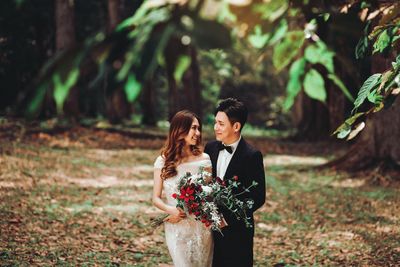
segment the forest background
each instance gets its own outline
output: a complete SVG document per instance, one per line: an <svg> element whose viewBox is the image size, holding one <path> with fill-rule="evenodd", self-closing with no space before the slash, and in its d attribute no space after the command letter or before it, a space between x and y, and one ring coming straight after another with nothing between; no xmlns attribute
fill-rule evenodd
<svg viewBox="0 0 400 267"><path fill-rule="evenodd" d="M43 264L131 265L148 266L171 263L162 236L162 229L151 229L148 222L159 213L151 204L152 165L166 136L169 118L178 110L189 109L199 114L204 122L204 141L213 139L213 110L219 100L228 97L238 97L249 107L249 122L242 134L263 153L267 176L268 201L257 214L256 243L256 265L327 265L394 266L400 259L399 221L400 105L397 96L400 92L400 15L400 5L397 1L235 0L161 0L157 1L107 0L9 0L0 2L0 215L0 262L6 265Z"/></svg>

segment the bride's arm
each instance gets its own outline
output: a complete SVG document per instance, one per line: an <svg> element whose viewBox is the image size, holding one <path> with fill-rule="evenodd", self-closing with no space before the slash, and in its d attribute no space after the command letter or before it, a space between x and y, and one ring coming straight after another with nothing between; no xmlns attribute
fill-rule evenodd
<svg viewBox="0 0 400 267"><path fill-rule="evenodd" d="M180 221L182 218L186 217L186 214L181 210L173 206L167 205L161 198L162 195L163 181L161 178L161 169L155 169L154 172L154 177L153 194L152 199L153 205L160 209L169 214L168 218L167 216L167 221L172 222L172 223Z"/></svg>

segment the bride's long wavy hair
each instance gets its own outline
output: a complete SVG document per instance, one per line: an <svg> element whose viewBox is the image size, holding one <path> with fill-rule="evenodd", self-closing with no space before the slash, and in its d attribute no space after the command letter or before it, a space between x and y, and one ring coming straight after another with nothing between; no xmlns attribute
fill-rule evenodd
<svg viewBox="0 0 400 267"><path fill-rule="evenodd" d="M200 118L194 113L187 110L183 110L176 113L171 120L168 137L162 150L161 154L164 158L164 166L161 171L161 178L164 180L171 177L175 176L177 172L176 168L183 158L182 152L185 145L185 141L184 139L188 134L191 128L194 119L197 119L199 123L199 130L201 133L202 126ZM191 145L190 148L193 155L197 156L201 154L202 152L200 148L201 140L201 134L195 145Z"/></svg>

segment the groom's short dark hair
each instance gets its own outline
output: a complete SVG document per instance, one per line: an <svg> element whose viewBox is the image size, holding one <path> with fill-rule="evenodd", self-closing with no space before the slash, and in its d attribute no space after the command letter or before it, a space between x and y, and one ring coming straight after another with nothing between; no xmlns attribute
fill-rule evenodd
<svg viewBox="0 0 400 267"><path fill-rule="evenodd" d="M247 120L248 112L247 108L244 104L244 103L234 98L229 98L222 100L218 105L214 114L215 115L219 112L225 112L228 117L231 124L235 124L233 123L238 122L242 125L240 131L242 130Z"/></svg>

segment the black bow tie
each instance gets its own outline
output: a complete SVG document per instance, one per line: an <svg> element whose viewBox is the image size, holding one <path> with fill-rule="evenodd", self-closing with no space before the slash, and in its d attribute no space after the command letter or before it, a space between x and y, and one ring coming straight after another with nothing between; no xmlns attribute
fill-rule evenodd
<svg viewBox="0 0 400 267"><path fill-rule="evenodd" d="M233 149L232 146L225 146L224 144L220 143L218 148L220 149L218 150L222 150L225 149L228 153L232 154L233 153Z"/></svg>

